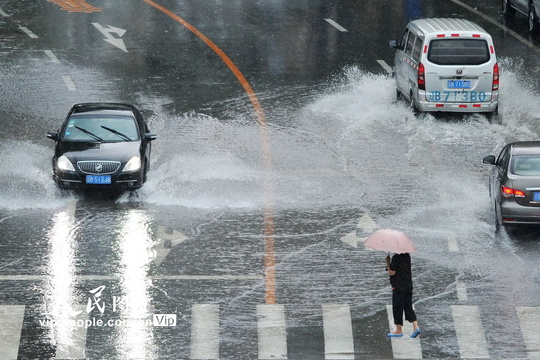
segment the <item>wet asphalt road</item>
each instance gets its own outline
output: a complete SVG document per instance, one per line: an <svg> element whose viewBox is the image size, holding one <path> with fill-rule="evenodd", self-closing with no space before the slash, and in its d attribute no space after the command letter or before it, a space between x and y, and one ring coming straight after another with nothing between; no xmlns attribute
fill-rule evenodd
<svg viewBox="0 0 540 360"><path fill-rule="evenodd" d="M539 36L526 33L526 18L502 19L498 2L420 1L149 1L0 1L0 134L3 140L0 146L0 358L177 359L352 359L413 357L436 358L472 357L515 358L540 355L531 322L538 317L540 302L537 228L515 229L495 235L487 188L487 169L481 163L482 156L495 153L507 142L537 138ZM483 116L414 117L405 104L395 103L393 81L381 64L392 65L393 55L387 40L399 37L410 18L460 16L479 23L493 35L502 69L500 119L491 125ZM138 192L119 194L99 192L73 193L56 190L49 171L53 146L44 133L58 128L73 102L114 101L136 104L160 138L154 143L150 180ZM361 241L378 227L398 228L412 235L419 249L413 257L416 307L423 333L418 340L399 343L387 341L390 289L384 269L384 254L365 250Z"/></svg>

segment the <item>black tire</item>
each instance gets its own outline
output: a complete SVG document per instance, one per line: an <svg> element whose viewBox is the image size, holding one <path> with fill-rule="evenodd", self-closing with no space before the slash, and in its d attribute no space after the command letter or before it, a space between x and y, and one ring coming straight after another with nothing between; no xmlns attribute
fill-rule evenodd
<svg viewBox="0 0 540 360"><path fill-rule="evenodd" d="M538 31L539 26L538 21L538 17L537 15L533 4L529 4L528 21L528 29L530 33L533 33Z"/></svg>
<svg viewBox="0 0 540 360"><path fill-rule="evenodd" d="M510 0L502 0L501 10L503 15L506 17L512 17L515 15L516 11L510 4Z"/></svg>
<svg viewBox="0 0 540 360"><path fill-rule="evenodd" d="M417 107L414 98L412 91L410 94L410 108L414 115L414 116L418 116L420 112Z"/></svg>

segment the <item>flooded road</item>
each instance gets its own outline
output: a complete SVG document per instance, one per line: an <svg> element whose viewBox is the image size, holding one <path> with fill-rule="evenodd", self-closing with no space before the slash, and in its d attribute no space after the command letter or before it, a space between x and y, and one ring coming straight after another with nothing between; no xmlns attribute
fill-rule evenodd
<svg viewBox="0 0 540 360"><path fill-rule="evenodd" d="M0 358L115 359L284 359L445 358L522 358L539 353L531 319L539 317L538 228L509 229L496 235L483 156L497 153L507 142L536 139L540 90L533 80L538 72L538 38L526 34L526 20L519 17L503 24L526 40L529 45L453 0L435 4L426 1L370 2L339 1L198 3L193 1L132 1L125 3L98 1L37 1L32 4L0 0L1 121L0 168L0 332ZM395 81L377 59L392 65L393 55L387 40L399 37L408 19L427 16L462 16L480 24L493 35L501 68L501 108L498 120L490 123L485 116L414 115L405 103L395 101ZM44 134L58 128L74 102L111 101L136 104L158 138L153 146L151 170L144 188L130 193L68 192L57 189L51 177L52 144ZM391 291L384 265L384 254L365 249L362 240L377 228L396 228L410 234L419 249L413 256L414 301L423 332L420 338L403 343L386 339ZM244 75L261 105L265 123L232 68L184 22L206 35ZM487 17L503 25L498 9L484 1L474 7Z"/></svg>

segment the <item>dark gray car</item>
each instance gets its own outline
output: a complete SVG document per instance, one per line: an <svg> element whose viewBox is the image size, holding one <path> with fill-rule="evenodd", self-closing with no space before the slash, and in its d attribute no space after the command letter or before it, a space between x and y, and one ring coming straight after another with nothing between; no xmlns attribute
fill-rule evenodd
<svg viewBox="0 0 540 360"><path fill-rule="evenodd" d="M540 224L540 141L530 141L526 142L518 142L507 144L502 150L497 158L493 155L486 156L483 160L484 163L494 165L489 180L490 194L494 204L497 230L500 225L527 224Z"/></svg>
<svg viewBox="0 0 540 360"><path fill-rule="evenodd" d="M510 17L515 16L516 10L528 16L528 28L530 32L537 31L540 26L539 21L538 15L540 10L540 0L502 0L502 12L505 17Z"/></svg>

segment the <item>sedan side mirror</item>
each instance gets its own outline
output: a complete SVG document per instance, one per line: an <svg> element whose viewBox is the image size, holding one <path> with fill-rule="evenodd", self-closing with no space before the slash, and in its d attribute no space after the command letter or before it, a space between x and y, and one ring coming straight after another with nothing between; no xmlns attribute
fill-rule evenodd
<svg viewBox="0 0 540 360"><path fill-rule="evenodd" d="M496 163L496 159L494 155L490 155L485 157L484 156L483 162L484 164L488 164L493 165Z"/></svg>
<svg viewBox="0 0 540 360"><path fill-rule="evenodd" d="M403 48L398 44L397 40L390 40L389 45L390 47L400 50Z"/></svg>
<svg viewBox="0 0 540 360"><path fill-rule="evenodd" d="M156 139L157 139L157 134L151 133L147 133L146 132L145 137L148 141L152 141Z"/></svg>
<svg viewBox="0 0 540 360"><path fill-rule="evenodd" d="M49 138L56 141L58 138L58 132L49 132L45 135Z"/></svg>

